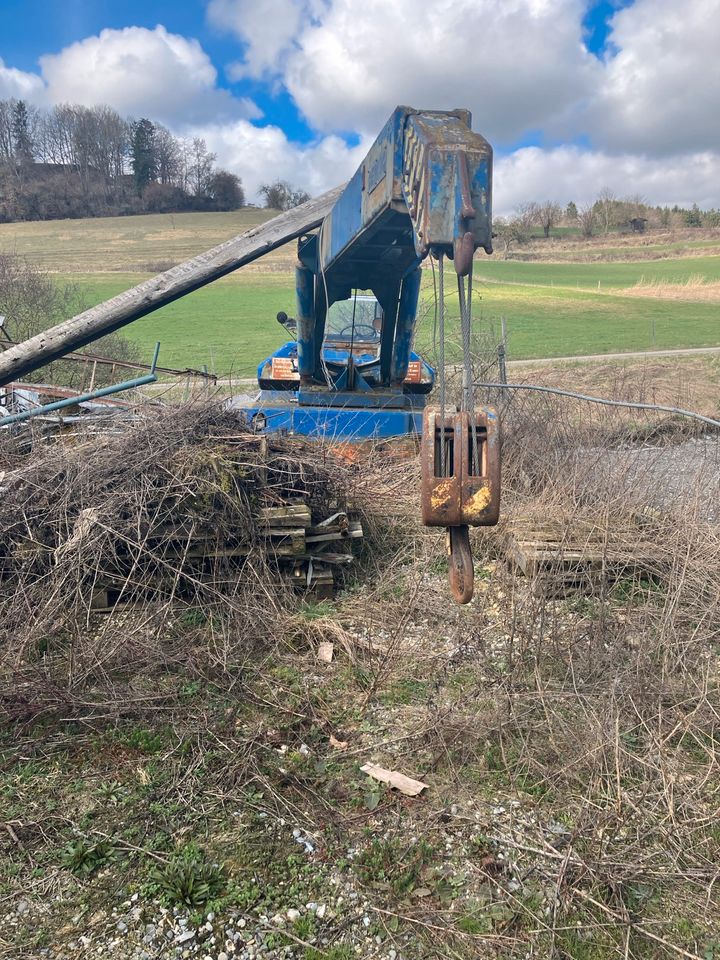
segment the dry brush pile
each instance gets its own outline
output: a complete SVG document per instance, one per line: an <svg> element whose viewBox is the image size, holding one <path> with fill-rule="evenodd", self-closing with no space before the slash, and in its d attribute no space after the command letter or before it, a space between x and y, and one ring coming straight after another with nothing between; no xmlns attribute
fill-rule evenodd
<svg viewBox="0 0 720 960"><path fill-rule="evenodd" d="M358 467L318 446L299 441L265 440L245 432L237 419L211 404L195 404L182 409L148 411L119 433L78 439L73 443L39 444L29 453L21 453L16 442L7 438L2 451L0 514L0 711L22 720L55 708L89 714L124 709L123 700L145 697L148 706L157 699L156 674L193 657L226 668L254 646L275 642L297 603L287 569L295 561L297 529L268 531L267 513L279 512L306 513L317 523L345 511L357 481ZM181 643L174 623L194 618L210 627L201 652ZM112 617L97 616L98 599L115 610Z"/></svg>
<svg viewBox="0 0 720 960"><path fill-rule="evenodd" d="M2 596L2 701L29 753L32 716L114 723L155 715L174 727L168 758L175 778L163 797L201 797L236 810L239 789L251 790L264 823L282 825L288 817L314 838L318 857L358 890L384 947L391 942L407 957L714 957L720 938L717 921L720 788L720 552L718 443L671 419L531 395L516 397L504 410L504 518L499 528L475 536L479 593L470 608L458 609L448 600L441 535L421 532L416 519L417 462L376 452L357 463L294 443L276 452L275 469L321 498L349 494L363 503L366 537L378 550L363 587L348 591L332 609L297 612L258 560L230 579L221 564L209 583L182 585L175 560L166 604L97 622L88 610L92 573L108 544L102 523L137 545L160 515L148 514L161 489L205 504L199 524L245 523L251 540L254 485L224 488L212 463L213 432L228 430L216 414L181 413L145 420L131 433L96 449L92 464L81 447L36 457L34 497L7 492L0 508L4 532L50 544ZM569 593L552 589L563 572L563 550L575 547L586 529L610 553L620 540L637 546L643 562L620 577L578 583ZM504 565L509 527L543 522L560 530L558 564L539 577L524 577ZM358 768L367 761L420 778L429 788L414 800L369 784ZM233 693L212 717L208 702L178 702L176 680L191 677ZM321 665L307 644L337 639L334 662ZM339 910L335 933L339 943L354 922ZM176 743L193 744L182 763L175 758ZM252 445L243 454L245 464L257 467ZM81 511L95 509L85 531ZM154 557L159 576L168 557ZM30 469L15 459L14 473Z"/></svg>

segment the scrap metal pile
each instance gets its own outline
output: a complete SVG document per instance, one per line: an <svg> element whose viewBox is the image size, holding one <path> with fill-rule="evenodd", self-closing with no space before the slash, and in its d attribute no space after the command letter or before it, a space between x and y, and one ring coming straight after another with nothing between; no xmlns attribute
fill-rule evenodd
<svg viewBox="0 0 720 960"><path fill-rule="evenodd" d="M208 404L173 410L144 412L119 433L38 447L28 455L6 438L0 452L0 631L15 631L30 619L39 632L67 619L86 618L90 611L117 609L129 604L185 603L231 597L244 589L281 591L286 585L326 595L354 558L353 547L363 535L360 519L347 505L357 468L317 446L297 440L253 436L235 417Z"/></svg>

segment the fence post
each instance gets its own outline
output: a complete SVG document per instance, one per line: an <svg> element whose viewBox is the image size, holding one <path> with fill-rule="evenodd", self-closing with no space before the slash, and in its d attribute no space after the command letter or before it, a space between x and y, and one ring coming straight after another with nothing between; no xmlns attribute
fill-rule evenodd
<svg viewBox="0 0 720 960"><path fill-rule="evenodd" d="M507 331L505 318L501 316L501 340L497 347L498 371L499 382L507 385L506 358ZM500 409L502 415L506 404L509 400L507 391L500 389L497 404Z"/></svg>
<svg viewBox="0 0 720 960"><path fill-rule="evenodd" d="M505 346L502 342L497 346L497 351L499 371L499 382L505 384L507 383L506 364L506 357Z"/></svg>

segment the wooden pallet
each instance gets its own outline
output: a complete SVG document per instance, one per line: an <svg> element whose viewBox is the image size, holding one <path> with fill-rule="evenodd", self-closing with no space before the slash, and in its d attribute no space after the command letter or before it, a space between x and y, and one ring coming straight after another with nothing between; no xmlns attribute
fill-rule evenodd
<svg viewBox="0 0 720 960"><path fill-rule="evenodd" d="M581 520L542 521L518 516L508 523L505 533L503 547L509 568L529 578L541 592L557 594L580 591L596 592L604 586L625 578L657 578L661 571L655 544L643 539L641 529L623 528L617 530Z"/></svg>
<svg viewBox="0 0 720 960"><path fill-rule="evenodd" d="M327 599L334 596L337 568L350 566L354 560L350 542L363 538L362 522L347 511L334 509L324 518L314 515L309 504L303 500L293 500L280 505L259 508L260 543L241 541L239 531L226 530L222 532L195 526L191 521L185 520L145 532L145 547L172 562L181 562L186 573L202 581L204 564L224 558L232 565L235 560L239 571L244 558L260 552L277 571L280 579L316 599ZM167 582L152 582L145 576L140 590L115 572L101 572L90 604L95 613L107 612L155 601L162 602L173 584Z"/></svg>

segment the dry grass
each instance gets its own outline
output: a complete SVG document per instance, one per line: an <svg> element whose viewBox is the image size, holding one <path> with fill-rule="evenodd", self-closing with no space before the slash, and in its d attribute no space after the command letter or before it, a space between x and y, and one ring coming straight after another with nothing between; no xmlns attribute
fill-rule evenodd
<svg viewBox="0 0 720 960"><path fill-rule="evenodd" d="M701 276L692 276L683 282L676 282L658 281L646 282L642 280L633 286L624 289L622 293L627 296L648 297L652 298L716 303L720 302L720 282L707 280Z"/></svg>
<svg viewBox="0 0 720 960"><path fill-rule="evenodd" d="M174 836L205 832L206 841L239 879L248 873L242 852L249 832L264 830L261 851L266 868L278 854L268 838L296 823L315 840L311 866L318 883L331 870L332 885L304 895L316 900L341 884L358 898L360 916L343 908L327 926L329 941L370 957L386 956L389 946L412 958L547 957L589 960L714 956L720 939L717 892L720 712L718 632L720 621L720 533L712 515L720 498L717 444L666 418L598 408L555 398L525 395L504 410L504 523L523 516L561 525L568 545L581 525L593 525L609 547L628 532L653 545L653 559L643 574L558 597L546 581L528 581L503 565L503 527L476 535L478 596L468 608L453 607L448 597L442 536L420 528L416 518L417 462L376 448L364 464L347 463L343 478L362 477L354 492L366 505L376 561L334 606L275 610L260 593L252 612L199 596L195 605L205 619L109 620L101 635L105 651L129 643L125 657L103 662L82 610L74 632L29 663L18 660L19 638L9 630L3 643L6 669L44 671L45 683L73 705L50 730L25 717L15 721L12 740L25 758L73 750L67 716L95 728L153 722L165 729L166 752L156 764L164 805L174 804ZM369 760L420 778L430 787L413 801L369 784L357 768ZM134 845L154 852L158 813L144 813ZM153 764L134 753L111 773L127 786L138 763ZM61 871L53 872L42 889L77 900ZM335 643L334 663L321 666L311 652L320 639ZM177 691L190 680L203 683L203 699L187 701ZM36 858L49 842L29 831L19 836ZM86 691L115 689L107 715ZM281 889L257 909L268 913L288 905ZM124 837L107 812L92 827ZM148 855L133 854L127 869L141 875ZM129 488L140 492L156 451ZM143 700L147 676L161 700ZM82 672L87 650L92 650L92 672ZM372 918L369 945L361 914ZM70 797L66 817L78 823ZM43 613L30 610L29 625Z"/></svg>
<svg viewBox="0 0 720 960"><path fill-rule="evenodd" d="M653 229L644 234L611 232L607 234L598 233L588 239L575 234L551 237L549 240L538 238L514 253L520 259L540 260L547 262L595 262L612 261L617 262L651 260L669 257L679 258L703 255L711 256L720 254L720 230L716 228L684 228L677 227L670 229Z"/></svg>
<svg viewBox="0 0 720 960"><path fill-rule="evenodd" d="M552 386L599 397L676 406L714 417L720 413L720 358L712 355L702 356L650 357L646 359L576 362L546 362L535 365L529 360L519 364L508 363L508 379L513 382Z"/></svg>

